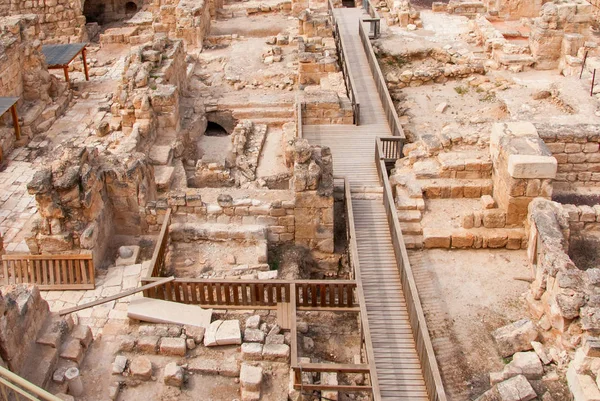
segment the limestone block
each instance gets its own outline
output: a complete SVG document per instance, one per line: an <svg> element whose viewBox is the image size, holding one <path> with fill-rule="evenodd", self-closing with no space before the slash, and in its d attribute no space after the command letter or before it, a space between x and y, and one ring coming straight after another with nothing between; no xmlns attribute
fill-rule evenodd
<svg viewBox="0 0 600 401"><path fill-rule="evenodd" d="M165 355L170 355L185 356L187 348L186 344L185 339L177 337L178 338L167 337L163 337L160 342L159 351L160 349L160 354Z"/></svg>
<svg viewBox="0 0 600 401"><path fill-rule="evenodd" d="M290 354L290 347L285 344L266 344L263 348L263 359L269 361L288 362Z"/></svg>
<svg viewBox="0 0 600 401"><path fill-rule="evenodd" d="M508 357L519 351L527 351L532 349L531 342L536 340L538 336L538 333L532 321L528 319L522 319L520 320L495 330L492 334L498 348L499 353L503 357Z"/></svg>
<svg viewBox="0 0 600 401"><path fill-rule="evenodd" d="M155 336L145 336L139 338L136 345L136 349L140 352L153 354L157 352L158 347L158 343L161 337Z"/></svg>
<svg viewBox="0 0 600 401"><path fill-rule="evenodd" d="M423 233L423 243L425 248L449 248L451 244L451 235L449 231L445 230L434 229L428 228L424 228Z"/></svg>
<svg viewBox="0 0 600 401"><path fill-rule="evenodd" d="M258 329L260 325L260 315L253 315L246 320L246 329Z"/></svg>
<svg viewBox="0 0 600 401"><path fill-rule="evenodd" d="M242 343L241 336L240 324L238 320L230 320L226 321L218 320L211 323L204 337L204 346L228 345L233 344L238 345Z"/></svg>
<svg viewBox="0 0 600 401"><path fill-rule="evenodd" d="M198 344L202 343L205 333L205 328L203 327L185 325L184 328L185 333L188 338L192 338L195 342L197 344Z"/></svg>
<svg viewBox="0 0 600 401"><path fill-rule="evenodd" d="M77 325L71 333L71 337L80 341L81 345L86 348L90 345L93 340L92 332L89 326L85 325Z"/></svg>
<svg viewBox="0 0 600 401"><path fill-rule="evenodd" d="M152 376L152 364L148 358L142 356L138 356L133 359L130 364L130 372L132 377L138 379L146 381L150 380Z"/></svg>
<svg viewBox="0 0 600 401"><path fill-rule="evenodd" d="M497 386L498 393L500 396L500 400L505 401L528 401L537 397L536 393L529 382L523 375L520 375L500 383Z"/></svg>
<svg viewBox="0 0 600 401"><path fill-rule="evenodd" d="M513 368L528 379L533 380L541 379L544 373L543 365L535 352L518 352L514 354L513 359L507 366Z"/></svg>
<svg viewBox="0 0 600 401"><path fill-rule="evenodd" d="M254 361L261 360L262 358L263 345L260 343L243 343L241 348L242 356L242 360L249 360Z"/></svg>
<svg viewBox="0 0 600 401"><path fill-rule="evenodd" d="M262 367L258 366L254 366L244 363L243 363L241 367L240 376L240 383L243 390L253 391L260 392L263 376L263 372Z"/></svg>
<svg viewBox="0 0 600 401"><path fill-rule="evenodd" d="M79 340L75 339L70 339L66 344L59 356L64 359L70 360L77 363L78 365L82 362L84 355L84 350Z"/></svg>
<svg viewBox="0 0 600 401"><path fill-rule="evenodd" d="M121 355L117 355L115 359L112 366L112 374L114 375L118 375L122 374L126 367L128 361L127 357Z"/></svg>
<svg viewBox="0 0 600 401"><path fill-rule="evenodd" d="M575 369L572 362L568 367L566 376L569 389L573 396L574 401L600 401L600 390L592 378L586 374L578 374Z"/></svg>
<svg viewBox="0 0 600 401"><path fill-rule="evenodd" d="M182 367L177 365L174 361L165 366L164 371L164 383L169 386L181 387L183 383L184 373Z"/></svg>
<svg viewBox="0 0 600 401"><path fill-rule="evenodd" d="M512 178L546 178L551 179L555 178L557 170L557 160L552 156L526 155L517 155L513 154L509 156L508 163L508 172Z"/></svg>
<svg viewBox="0 0 600 401"><path fill-rule="evenodd" d="M265 339L265 333L262 331L258 329L246 329L244 332L244 341L247 342L254 342L263 343Z"/></svg>

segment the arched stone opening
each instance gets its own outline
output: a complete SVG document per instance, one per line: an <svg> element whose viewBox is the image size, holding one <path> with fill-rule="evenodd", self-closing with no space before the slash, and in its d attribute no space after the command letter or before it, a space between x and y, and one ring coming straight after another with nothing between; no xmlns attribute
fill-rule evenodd
<svg viewBox="0 0 600 401"><path fill-rule="evenodd" d="M130 1L125 4L125 12L127 17L132 17L138 11L138 7L136 3L134 2Z"/></svg>
<svg viewBox="0 0 600 401"><path fill-rule="evenodd" d="M206 136L216 136L218 137L227 136L231 133L226 130L226 129L216 122L208 121L207 126L205 133Z"/></svg>

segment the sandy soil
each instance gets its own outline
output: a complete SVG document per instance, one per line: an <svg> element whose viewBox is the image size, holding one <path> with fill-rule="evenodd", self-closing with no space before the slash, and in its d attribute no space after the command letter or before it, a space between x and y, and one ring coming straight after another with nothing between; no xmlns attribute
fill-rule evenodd
<svg viewBox="0 0 600 401"><path fill-rule="evenodd" d="M503 360L497 352L490 333L497 328L529 315L522 294L528 289L528 283L513 278L529 275L525 251L487 250L436 250L409 251L409 257L415 274L429 329L450 401L471 400L483 393L489 386L488 372L503 369Z"/></svg>
<svg viewBox="0 0 600 401"><path fill-rule="evenodd" d="M289 170L286 168L283 152L283 132L279 129L268 128L266 139L261 154L256 172L257 177L267 177L285 173Z"/></svg>

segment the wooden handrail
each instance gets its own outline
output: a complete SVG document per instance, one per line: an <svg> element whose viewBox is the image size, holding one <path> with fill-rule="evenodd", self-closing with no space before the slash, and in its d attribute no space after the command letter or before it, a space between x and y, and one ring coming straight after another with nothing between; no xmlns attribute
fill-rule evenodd
<svg viewBox="0 0 600 401"><path fill-rule="evenodd" d="M302 112L303 106L303 102L299 101L297 103L297 138L302 139L303 137L303 115L302 117L303 110Z"/></svg>
<svg viewBox="0 0 600 401"><path fill-rule="evenodd" d="M2 399L11 399L10 394L12 391L14 395L17 395L16 399L20 399L19 395L30 400L55 401L62 401L59 397L55 396L5 368L0 366L0 384L1 392L4 398Z"/></svg>
<svg viewBox="0 0 600 401"><path fill-rule="evenodd" d="M394 105L389 94L387 85L367 34L362 23L359 23L359 33L362 44L367 57L368 63L376 85L380 100L382 104L392 135L398 137L405 138L405 135L401 125Z"/></svg>
<svg viewBox="0 0 600 401"><path fill-rule="evenodd" d="M108 302L126 297L142 291L162 285L175 279L174 277L167 277L169 278L164 278L160 281L155 282L145 285L141 287L131 289L112 296L107 297L84 304L62 310L58 313L61 316L81 310L100 305Z"/></svg>
<svg viewBox="0 0 600 401"><path fill-rule="evenodd" d="M363 18L362 21L370 23L372 29L369 31L373 33L373 38L376 39L380 36L381 28L381 19L378 13L371 0L363 0L362 5L366 12L369 14L370 18Z"/></svg>
<svg viewBox="0 0 600 401"><path fill-rule="evenodd" d="M369 373L370 381L373 391L373 397L374 401L380 401L381 397L378 378L376 370L374 353L365 301L364 291L360 277L361 272L359 259L353 208L349 182L345 176L344 181L344 189L346 208L347 227L350 259L356 280L357 286L357 291L360 302L361 342L363 342L365 349L365 353L369 367Z"/></svg>
<svg viewBox="0 0 600 401"><path fill-rule="evenodd" d="M45 255L17 254L2 255L2 285L29 283L37 285L40 290L87 290L95 288L95 271L92 254Z"/></svg>
<svg viewBox="0 0 600 401"><path fill-rule="evenodd" d="M170 207L166 212L157 241L157 243L155 246L150 264L150 268L148 269L147 278L159 276L161 272L164 267L165 255L169 237L169 227L172 210Z"/></svg>
<svg viewBox="0 0 600 401"><path fill-rule="evenodd" d="M383 199L388 221L402 287L405 295L411 329L414 337L417 351L421 365L429 398L432 401L446 401L447 399L432 344L413 273L411 268L402 233L389 179L387 173L383 156L380 152L381 146L381 139L376 139L375 157L379 174L383 187Z"/></svg>
<svg viewBox="0 0 600 401"><path fill-rule="evenodd" d="M349 63L346 51L340 33L338 24L335 18L334 8L332 0L328 0L328 12L331 16L332 22L337 55L345 82L346 90L347 95L351 102L353 111L353 121L355 125L360 125L360 103L357 96L356 90L356 86L352 72L352 68Z"/></svg>

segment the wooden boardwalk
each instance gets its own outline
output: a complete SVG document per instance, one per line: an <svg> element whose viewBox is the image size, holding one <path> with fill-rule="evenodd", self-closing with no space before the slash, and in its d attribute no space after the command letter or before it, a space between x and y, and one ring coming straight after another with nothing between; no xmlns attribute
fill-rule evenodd
<svg viewBox="0 0 600 401"><path fill-rule="evenodd" d="M427 400L428 396L410 325L385 209L382 199L361 199L357 196L352 199L360 268L359 278L362 283L373 346L381 400ZM355 81L361 116L360 126L338 125L303 126L304 137L312 143L329 146L333 153L335 175L346 176L352 189L362 188L377 193L381 188L375 162L375 137L380 136L390 136L391 134L358 33L358 25L363 9L345 8L334 10Z"/></svg>

